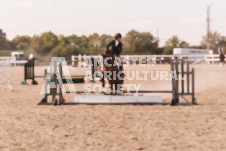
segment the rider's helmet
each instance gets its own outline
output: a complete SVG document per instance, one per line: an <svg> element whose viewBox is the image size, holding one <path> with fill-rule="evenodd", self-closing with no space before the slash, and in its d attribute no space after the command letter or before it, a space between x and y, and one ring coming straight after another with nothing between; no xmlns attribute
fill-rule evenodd
<svg viewBox="0 0 226 151"><path fill-rule="evenodd" d="M221 47L219 48L218 49L219 54L220 53L224 53L224 49Z"/></svg>
<svg viewBox="0 0 226 151"><path fill-rule="evenodd" d="M122 35L120 33L116 33L115 35L115 39L120 38L122 38Z"/></svg>

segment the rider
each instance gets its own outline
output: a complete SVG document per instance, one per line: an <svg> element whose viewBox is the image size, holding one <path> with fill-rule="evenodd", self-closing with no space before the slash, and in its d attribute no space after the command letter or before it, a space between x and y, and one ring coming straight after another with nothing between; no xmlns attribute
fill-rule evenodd
<svg viewBox="0 0 226 151"><path fill-rule="evenodd" d="M221 65L223 66L225 61L225 57L224 53L223 48L219 48L218 50L220 54L219 58L220 58Z"/></svg>
<svg viewBox="0 0 226 151"><path fill-rule="evenodd" d="M120 33L116 33L115 36L115 40L113 40L107 45L107 49L106 54L110 54L114 56L115 57L120 57L120 55L122 51L122 44L120 40L121 40L122 36ZM121 64L119 67L119 68L122 72L123 68ZM109 49L111 46L111 52ZM120 64L122 63L118 63Z"/></svg>

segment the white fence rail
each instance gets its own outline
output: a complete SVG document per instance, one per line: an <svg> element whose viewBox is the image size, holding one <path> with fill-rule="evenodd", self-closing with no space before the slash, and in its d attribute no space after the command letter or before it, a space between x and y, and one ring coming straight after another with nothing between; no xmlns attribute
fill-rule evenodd
<svg viewBox="0 0 226 151"><path fill-rule="evenodd" d="M121 55L121 58L126 59L128 62L133 61L146 60L150 60L151 62L156 64L169 63L170 60L175 57L175 56L176 55ZM185 60L194 64L202 63L207 64L215 64L220 62L219 55L215 54L212 55L177 55L176 57L178 57L180 59L185 59ZM91 59L92 58L96 58L100 59L103 57L100 55L94 55L90 56L84 55L79 55L77 56L72 56L71 58L73 67L83 68L87 68L89 65L88 63L87 65L87 60ZM226 62L226 59L225 60Z"/></svg>
<svg viewBox="0 0 226 151"><path fill-rule="evenodd" d="M4 57L0 57L0 61L2 61L4 59L9 59L10 58L10 65L15 65L13 66L20 65L22 64L22 65L26 63L28 61L26 60L16 60L16 57Z"/></svg>
<svg viewBox="0 0 226 151"><path fill-rule="evenodd" d="M205 59L204 57L206 63L208 64L212 64L219 63L220 62L219 55L205 55ZM225 60L226 62L226 59Z"/></svg>

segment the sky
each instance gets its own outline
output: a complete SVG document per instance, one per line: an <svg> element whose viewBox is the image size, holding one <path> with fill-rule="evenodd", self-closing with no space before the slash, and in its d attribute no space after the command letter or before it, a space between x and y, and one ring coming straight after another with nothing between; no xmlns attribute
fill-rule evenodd
<svg viewBox="0 0 226 151"><path fill-rule="evenodd" d="M89 35L95 32L102 34L104 33L113 35L117 32L121 32L123 36L130 30L134 29L140 32L149 32L155 36L159 36L160 42L160 46L164 45L166 40L175 35L193 45L199 45L202 38L207 32L206 17L207 5L211 5L211 31L217 31L226 37L226 8L225 10L226 0L145 0L74 0L0 0L0 27L7 34L7 38L11 40L18 35L27 35L31 36L35 35L39 35L44 32L51 31L58 35L62 34L66 36L74 34L79 35Z"/></svg>

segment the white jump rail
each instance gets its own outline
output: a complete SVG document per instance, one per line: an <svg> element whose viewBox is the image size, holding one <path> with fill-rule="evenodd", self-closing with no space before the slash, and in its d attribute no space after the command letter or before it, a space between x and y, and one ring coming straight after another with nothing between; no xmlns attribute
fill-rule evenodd
<svg viewBox="0 0 226 151"><path fill-rule="evenodd" d="M19 65L23 65L28 61L26 60L14 60L13 64L15 65L13 66Z"/></svg>
<svg viewBox="0 0 226 151"><path fill-rule="evenodd" d="M74 99L74 103L77 104L153 104L164 103L163 100L164 99L160 96L121 96L103 95L75 95Z"/></svg>
<svg viewBox="0 0 226 151"><path fill-rule="evenodd" d="M204 58L207 64L215 64L216 62L219 63L220 62L219 55L205 55L205 58ZM226 59L225 60L226 62Z"/></svg>
<svg viewBox="0 0 226 151"><path fill-rule="evenodd" d="M90 56L82 55L84 56L80 55L77 55L79 56L72 55L71 59L72 63L72 67L82 68L86 68L90 66L87 62L87 59L96 58L102 59L101 58L103 57L100 55L94 55Z"/></svg>
<svg viewBox="0 0 226 151"><path fill-rule="evenodd" d="M188 61L193 63L194 64L202 63L213 64L217 63L220 61L219 56L218 54L214 54L212 55L121 55L121 58L125 59L127 62L125 63L129 63L131 61L138 61L143 59L147 59L151 61L155 64L160 64L165 61L174 58L175 56L179 58L180 59L185 59ZM83 55L80 55L76 56L72 56L72 66L74 67L83 68L81 67L85 68L89 66L89 64L87 64L87 59L95 58L102 59L102 56L100 55L94 55L86 56L88 55L81 56ZM225 60L226 62L226 59Z"/></svg>
<svg viewBox="0 0 226 151"><path fill-rule="evenodd" d="M1 59L0 60L6 59L4 60L9 59L10 60L10 64L15 66L18 65L22 65L26 63L28 61L26 60L16 60L16 57L12 57L8 56L10 57L0 57Z"/></svg>

